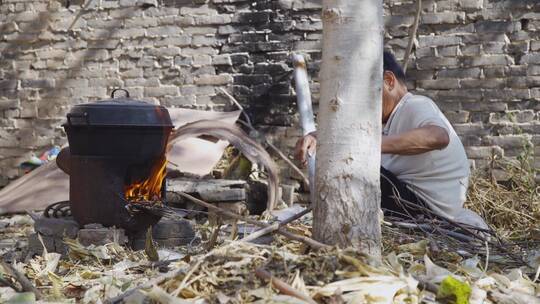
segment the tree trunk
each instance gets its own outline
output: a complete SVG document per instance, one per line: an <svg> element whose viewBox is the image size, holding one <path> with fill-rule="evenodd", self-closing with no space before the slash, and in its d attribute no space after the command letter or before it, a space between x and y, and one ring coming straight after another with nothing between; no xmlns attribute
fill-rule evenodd
<svg viewBox="0 0 540 304"><path fill-rule="evenodd" d="M322 69L320 75L321 91L318 134L316 188L317 199L314 211L313 234L316 239L324 243L344 247L352 246L375 257L380 257L380 241L381 237L379 216L380 202L380 186L379 182L381 135L383 24L382 0L323 0L323 48Z"/></svg>

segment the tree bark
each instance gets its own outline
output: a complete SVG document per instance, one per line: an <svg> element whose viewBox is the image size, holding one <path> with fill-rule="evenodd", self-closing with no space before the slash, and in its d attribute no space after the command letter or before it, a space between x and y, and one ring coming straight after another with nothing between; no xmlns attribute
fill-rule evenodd
<svg viewBox="0 0 540 304"><path fill-rule="evenodd" d="M352 246L368 254L379 258L381 238L379 213L380 205L380 186L379 182L381 135L383 24L382 0L324 0L322 13L323 25L323 47L322 68L320 76L321 90L319 117L316 178L316 204L314 210L313 235L318 240L324 243L344 247Z"/></svg>

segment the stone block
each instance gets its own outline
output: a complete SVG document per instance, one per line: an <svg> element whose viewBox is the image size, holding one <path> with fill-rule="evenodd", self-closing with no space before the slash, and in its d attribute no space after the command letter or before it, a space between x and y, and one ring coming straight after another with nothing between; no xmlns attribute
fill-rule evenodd
<svg viewBox="0 0 540 304"><path fill-rule="evenodd" d="M67 254L70 248L65 244L61 238L46 236L42 235L40 240L36 232L28 235L28 254L32 255L37 254L41 255L45 246L47 252L54 252L59 253L63 255ZM42 244L41 239L43 242Z"/></svg>
<svg viewBox="0 0 540 304"><path fill-rule="evenodd" d="M35 220L34 227L35 232L39 233L45 236L54 237L62 239L64 237L75 238L79 229L79 225L71 218L54 218L40 217Z"/></svg>
<svg viewBox="0 0 540 304"><path fill-rule="evenodd" d="M111 228L100 228L97 226L88 226L78 231L78 239L80 243L84 246L95 245L95 246L104 245L113 242L117 243L121 245L128 243L128 239L123 229Z"/></svg>
<svg viewBox="0 0 540 304"><path fill-rule="evenodd" d="M459 45L461 42L461 37L457 36L440 35L434 36L435 35L432 35L428 36L420 36L418 37L418 41L419 47L435 47L442 46Z"/></svg>

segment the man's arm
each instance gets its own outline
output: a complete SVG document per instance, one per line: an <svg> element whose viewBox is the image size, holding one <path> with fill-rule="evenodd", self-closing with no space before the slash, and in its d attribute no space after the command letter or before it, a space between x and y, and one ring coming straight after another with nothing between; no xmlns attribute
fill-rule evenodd
<svg viewBox="0 0 540 304"><path fill-rule="evenodd" d="M398 135L383 136L382 141L381 152L385 154L412 155L428 152L433 150L445 148L449 143L449 135L446 129L433 125L426 125L428 126L419 127Z"/></svg>

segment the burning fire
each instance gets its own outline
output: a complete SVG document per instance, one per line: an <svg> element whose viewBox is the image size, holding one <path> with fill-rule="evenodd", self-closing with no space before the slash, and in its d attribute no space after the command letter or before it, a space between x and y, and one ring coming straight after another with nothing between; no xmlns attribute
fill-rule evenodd
<svg viewBox="0 0 540 304"><path fill-rule="evenodd" d="M134 183L125 187L125 196L126 200L131 201L153 201L160 200L161 196L162 182L166 175L166 164L167 162L165 157L162 157L154 166L151 171L150 176L145 180Z"/></svg>

